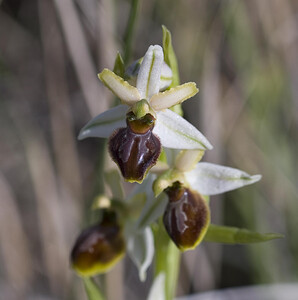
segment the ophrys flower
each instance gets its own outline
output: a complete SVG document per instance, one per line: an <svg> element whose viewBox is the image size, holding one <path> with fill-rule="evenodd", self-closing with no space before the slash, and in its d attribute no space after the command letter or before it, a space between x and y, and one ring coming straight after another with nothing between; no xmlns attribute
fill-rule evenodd
<svg viewBox="0 0 298 300"><path fill-rule="evenodd" d="M79 139L83 139L87 137L108 137L113 135L110 141L110 152L113 159L118 165L125 179L129 181L134 181L141 182L147 172L155 163L159 155L161 146L159 145L159 139L162 146L170 148L183 149L200 149L205 150L213 148L208 140L192 125L183 118L177 114L168 109L173 106L180 103L193 96L198 92L196 84L192 82L186 83L170 89L163 92L159 92L160 88L164 88L165 81L160 78L165 65L164 61L163 50L159 45L149 47L141 63L136 82L136 87L132 86L128 82L108 69L105 69L98 75L100 80L121 100L123 104L109 110L92 119L81 131L79 135ZM113 144L126 145L125 149L119 149ZM149 127L145 120L152 120ZM128 126L126 128L125 119ZM137 129L133 126L137 124ZM135 173L134 174L134 170L139 170Z"/></svg>

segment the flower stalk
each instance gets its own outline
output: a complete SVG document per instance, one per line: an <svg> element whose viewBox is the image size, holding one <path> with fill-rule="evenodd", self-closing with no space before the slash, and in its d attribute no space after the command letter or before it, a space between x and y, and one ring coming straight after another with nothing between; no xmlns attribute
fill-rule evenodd
<svg viewBox="0 0 298 300"><path fill-rule="evenodd" d="M155 249L154 272L154 278L158 278L159 274L164 274L164 300L172 300L175 295L175 289L176 289L179 272L180 264L180 259L181 255L179 250L176 246L172 241L169 236L165 230L161 220L156 224L154 229Z"/></svg>

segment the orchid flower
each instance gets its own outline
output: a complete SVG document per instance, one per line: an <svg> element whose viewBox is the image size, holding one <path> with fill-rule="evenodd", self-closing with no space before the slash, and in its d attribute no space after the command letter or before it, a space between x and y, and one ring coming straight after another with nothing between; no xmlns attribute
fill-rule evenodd
<svg viewBox="0 0 298 300"><path fill-rule="evenodd" d="M169 201L164 213L163 222L168 233L179 249L183 251L195 248L203 239L207 231L210 224L210 213L207 201L202 195L206 196L219 194L245 186L256 182L261 179L261 175L250 175L245 172L238 169L227 167L205 162L196 163L202 158L204 152L199 150L186 150L179 153L174 162L174 166L157 178L153 185L153 189L156 197L164 190L168 196Z"/></svg>
<svg viewBox="0 0 298 300"><path fill-rule="evenodd" d="M96 276L94 275L105 273L111 269L123 258L125 254L128 254L139 271L139 277L141 281L146 281L147 271L152 262L154 254L154 239L152 230L150 226L156 219L156 214L165 208L166 200L161 198L155 200L152 190L152 183L155 175L148 176L142 185L136 185L131 193L125 196L124 190L119 172L116 170L109 170L105 175L106 183L112 192L112 198L105 195L98 195L94 200L92 206L92 210L97 212L97 217L101 216L97 222L83 230L77 238L72 249L70 260L73 268L79 276L83 277ZM155 202L155 211L151 206Z"/></svg>
<svg viewBox="0 0 298 300"><path fill-rule="evenodd" d="M123 103L99 115L86 124L80 132L79 139L90 137L107 137L111 136L109 146L110 154L119 167L125 179L132 182L136 181L141 183L149 169L155 164L160 154L161 146L178 149L199 149L203 150L212 149L212 145L196 128L179 115L168 109L173 106L182 102L195 95L198 91L195 83L191 82L180 85L163 92L158 92L172 82L162 74L172 75L164 61L163 50L159 45L149 47L142 61L138 73L135 87L110 70L105 69L97 76Z"/></svg>

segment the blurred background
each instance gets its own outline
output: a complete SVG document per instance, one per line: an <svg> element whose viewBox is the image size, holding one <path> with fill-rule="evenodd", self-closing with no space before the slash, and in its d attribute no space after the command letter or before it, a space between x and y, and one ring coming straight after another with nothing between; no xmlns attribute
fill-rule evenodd
<svg viewBox="0 0 298 300"><path fill-rule="evenodd" d="M298 139L298 0L212 0L166 0L162 1L140 1L129 63L142 56L150 44L162 44L162 23L171 31L180 69L181 82L196 81L201 92L183 105L185 117L204 133L215 147L203 160L242 169L251 174L262 174L263 178L259 183L211 199L212 223L243 227L261 232L278 232L286 235L283 240L247 246L226 246L204 242L196 250L183 254L177 296L227 288L265 284L296 283L298 275L298 165L297 161ZM25 299L86 299L81 282L69 267L69 252L77 235L86 222L86 215L93 197L103 188L103 175L96 171L103 162L103 140L89 139L79 142L76 138L81 127L91 118L112 105L112 95L99 81L96 74L105 67L112 68L117 49L123 54L125 31L132 1L108 0L0 0L0 286L0 300ZM135 268L128 258L106 276L108 300L144 299L150 285L150 278L143 284L139 283Z"/></svg>

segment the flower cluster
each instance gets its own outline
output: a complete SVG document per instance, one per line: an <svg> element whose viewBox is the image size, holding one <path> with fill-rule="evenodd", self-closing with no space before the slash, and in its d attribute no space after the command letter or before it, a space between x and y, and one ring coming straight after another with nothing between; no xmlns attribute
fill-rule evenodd
<svg viewBox="0 0 298 300"><path fill-rule="evenodd" d="M125 181L140 183L129 197L119 196L119 187L115 185L117 179L108 180L112 191L118 195L115 199L108 199L109 209L101 208L103 219L97 224L83 231L76 242L71 255L72 266L81 276L89 276L106 271L122 257L125 249L139 268L140 278L145 279L146 271L152 260L154 250L151 226L160 216L169 236L179 249L183 251L195 248L206 237L216 236L217 227L210 224L209 196L232 190L258 181L262 177L258 175L251 176L240 170L204 162L200 162L206 150L211 150L212 146L205 136L182 117L170 109L197 94L198 90L195 83L191 82L180 85L173 84L174 75L168 56L167 49L155 45L149 47L144 57L135 62L122 73L104 69L98 76L104 85L109 88L114 95L121 100L121 104L99 115L86 124L79 133L79 140L91 137L109 138L108 148L111 158L118 166ZM264 236L251 235L258 241L270 239ZM125 69L120 59L115 69ZM229 239L236 238L230 231L225 230Z"/></svg>

